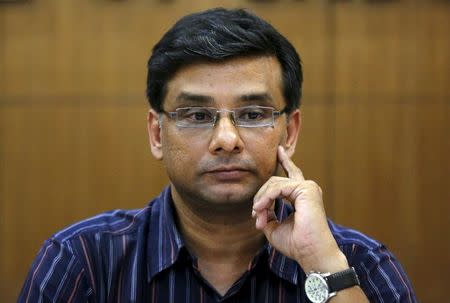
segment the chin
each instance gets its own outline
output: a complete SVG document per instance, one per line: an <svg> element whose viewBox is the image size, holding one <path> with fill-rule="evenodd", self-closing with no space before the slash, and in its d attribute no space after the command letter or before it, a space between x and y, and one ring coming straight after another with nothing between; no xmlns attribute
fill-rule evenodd
<svg viewBox="0 0 450 303"><path fill-rule="evenodd" d="M205 198L212 204L246 204L253 201L253 198L257 191L256 189L252 189L252 187L247 185L237 184L218 184L218 185L206 187L200 191Z"/></svg>
<svg viewBox="0 0 450 303"><path fill-rule="evenodd" d="M260 188L260 184L256 180L253 182L196 182L188 184L185 182L171 182L182 199L186 202L197 208L205 209L209 208L213 208L217 210L220 208L225 210L227 208L251 207L255 195Z"/></svg>

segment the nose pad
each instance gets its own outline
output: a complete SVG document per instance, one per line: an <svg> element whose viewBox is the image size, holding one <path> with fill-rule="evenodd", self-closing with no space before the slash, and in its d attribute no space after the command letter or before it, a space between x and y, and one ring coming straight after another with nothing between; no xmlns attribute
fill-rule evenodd
<svg viewBox="0 0 450 303"><path fill-rule="evenodd" d="M225 118L221 116L223 115L227 117L233 125L234 126L236 125L234 111L225 109L221 109L223 110L218 110L216 116L214 124L215 127L223 118Z"/></svg>

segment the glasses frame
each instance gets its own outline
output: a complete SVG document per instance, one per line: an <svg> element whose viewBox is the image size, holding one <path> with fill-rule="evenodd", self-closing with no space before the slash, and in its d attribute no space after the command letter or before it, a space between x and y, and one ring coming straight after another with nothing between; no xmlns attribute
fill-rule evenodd
<svg viewBox="0 0 450 303"><path fill-rule="evenodd" d="M168 112L164 110L161 111L171 119L176 121L176 126L182 128L212 128L217 124L219 113L226 113L231 114L231 120L234 125L240 127L249 128L270 127L274 127L276 117L277 118L286 112L286 107L279 111L272 107L264 106L255 105L251 106L246 106L237 108L227 109L220 109L213 107L201 107L197 106L176 108L175 111ZM250 125L237 123L235 118L236 114L236 110L242 110L247 108L272 109L272 119L265 124L257 125ZM186 125L179 122L178 117L178 112L181 110L191 109L192 108L200 108L215 111L214 119L209 123L203 123L196 125Z"/></svg>

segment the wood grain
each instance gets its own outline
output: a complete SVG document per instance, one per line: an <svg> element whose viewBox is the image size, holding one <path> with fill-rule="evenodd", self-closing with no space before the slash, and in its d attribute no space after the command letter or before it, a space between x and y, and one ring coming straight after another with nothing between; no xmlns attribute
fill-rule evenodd
<svg viewBox="0 0 450 303"><path fill-rule="evenodd" d="M42 242L59 229L76 221L110 209L143 207L168 182L162 164L153 160L148 147L145 122L147 108L145 93L146 64L152 46L174 21L186 13L214 6L245 6L269 20L296 45L304 61L305 83L302 111L303 119L302 132L294 159L308 178L316 180L323 188L328 214L339 223L357 228L385 243L400 259L411 279L421 302L440 303L445 296L446 268L450 268L449 214L450 130L450 55L450 5L445 2L394 1L377 4L372 1L275 1L267 3L255 3L247 1L174 1L167 3L156 1L34 1L0 6L0 238L0 301L13 303L22 285L26 273Z"/></svg>

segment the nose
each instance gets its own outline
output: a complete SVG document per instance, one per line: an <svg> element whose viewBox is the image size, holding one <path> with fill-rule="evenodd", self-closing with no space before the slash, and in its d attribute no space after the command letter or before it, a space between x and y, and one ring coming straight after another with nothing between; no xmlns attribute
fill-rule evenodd
<svg viewBox="0 0 450 303"><path fill-rule="evenodd" d="M231 113L225 114L221 117L219 116L213 129L213 133L209 147L210 152L214 154L223 152L230 153L241 153L243 146L243 142L239 134L238 130L234 124L231 118Z"/></svg>

